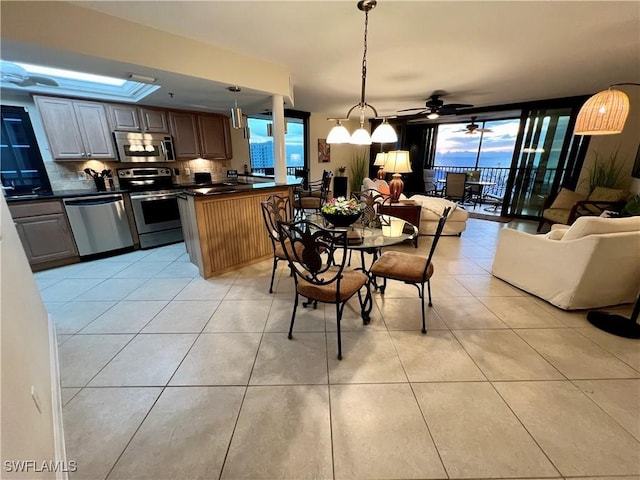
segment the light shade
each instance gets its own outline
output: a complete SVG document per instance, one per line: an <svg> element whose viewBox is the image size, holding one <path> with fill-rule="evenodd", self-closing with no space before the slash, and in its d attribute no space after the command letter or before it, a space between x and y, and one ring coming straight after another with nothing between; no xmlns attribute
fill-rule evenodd
<svg viewBox="0 0 640 480"><path fill-rule="evenodd" d="M354 132L351 136L349 143L357 145L371 145L372 141L371 137L368 131L361 126L361 127Z"/></svg>
<svg viewBox="0 0 640 480"><path fill-rule="evenodd" d="M373 165L376 166L384 166L385 163L387 158L387 153L383 152L381 152L376 154L376 157Z"/></svg>
<svg viewBox="0 0 640 480"><path fill-rule="evenodd" d="M341 124L339 119L336 124L329 133L326 140L327 144L334 144L349 143L351 136L347 129Z"/></svg>
<svg viewBox="0 0 640 480"><path fill-rule="evenodd" d="M398 139L397 134L391 125L387 122L386 117L381 124L374 130L371 136L371 141L378 143L396 143Z"/></svg>
<svg viewBox="0 0 640 480"><path fill-rule="evenodd" d="M240 129L244 128L244 120L242 110L236 105L235 107L231 109L232 128L236 129Z"/></svg>
<svg viewBox="0 0 640 480"><path fill-rule="evenodd" d="M386 161L384 165L384 170L391 173L411 173L411 165L410 160L409 151L396 150L388 152Z"/></svg>
<svg viewBox="0 0 640 480"><path fill-rule="evenodd" d="M596 94L587 100L580 110L577 117L574 134L579 135L598 135L617 134L622 132L629 112L629 98L625 93L619 90L613 90L611 88Z"/></svg>

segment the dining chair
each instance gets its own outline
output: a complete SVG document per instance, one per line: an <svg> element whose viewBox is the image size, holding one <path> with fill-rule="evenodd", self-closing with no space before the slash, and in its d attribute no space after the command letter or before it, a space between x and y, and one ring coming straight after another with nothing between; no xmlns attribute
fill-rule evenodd
<svg viewBox="0 0 640 480"><path fill-rule="evenodd" d="M434 253L449 213L451 208L447 206L444 210L439 220L432 242L428 257L424 257L423 255L411 254L395 251L386 251L374 262L370 270L370 274L375 278L380 277L383 279L383 283L380 287L381 294L384 295L387 279L401 281L407 284L413 285L418 289L418 293L421 300L422 320L422 333L427 333L426 324L424 300L424 288L426 282L429 299L428 305L432 307L430 280L434 272L434 267L432 261Z"/></svg>
<svg viewBox="0 0 640 480"><path fill-rule="evenodd" d="M273 293L273 284L278 261L282 260L287 261L287 258L285 254L283 244L280 240L280 233L278 227L278 221L287 222L292 220L293 214L289 197L283 197L275 194L268 197L265 201L261 202L262 213L264 221L273 249L274 256L269 293ZM284 244L288 249L290 244Z"/></svg>
<svg viewBox="0 0 640 480"><path fill-rule="evenodd" d="M446 182L444 192L444 197L450 200L463 202L467 196L467 173L446 172Z"/></svg>
<svg viewBox="0 0 640 480"><path fill-rule="evenodd" d="M316 306L317 302L335 304L336 308L338 359L342 360L341 331L341 320L344 308L349 299L357 293L360 305L362 318L365 323L369 323L369 316L366 310L366 303L371 301L367 274L346 267L347 229L326 229L307 220L279 223L280 241L284 252L294 276L295 288L295 295L292 315L288 338L291 339L300 295L308 299L303 304L303 308L311 305ZM366 290L364 299L361 291L364 286ZM290 247L286 248L287 242Z"/></svg>
<svg viewBox="0 0 640 480"><path fill-rule="evenodd" d="M296 216L301 216L309 210L319 214L321 208L327 200L331 182L332 172L324 170L321 179L308 182L308 189L299 189L295 191L296 203Z"/></svg>

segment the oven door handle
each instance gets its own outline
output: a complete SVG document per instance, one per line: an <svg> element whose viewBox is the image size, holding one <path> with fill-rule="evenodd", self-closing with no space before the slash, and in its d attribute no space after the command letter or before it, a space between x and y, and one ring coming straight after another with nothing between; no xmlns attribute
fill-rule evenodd
<svg viewBox="0 0 640 480"><path fill-rule="evenodd" d="M131 196L131 200L142 201L142 202L147 201L161 200L165 200L175 198L178 196L175 194L169 194L169 195L147 196L140 195L138 196Z"/></svg>

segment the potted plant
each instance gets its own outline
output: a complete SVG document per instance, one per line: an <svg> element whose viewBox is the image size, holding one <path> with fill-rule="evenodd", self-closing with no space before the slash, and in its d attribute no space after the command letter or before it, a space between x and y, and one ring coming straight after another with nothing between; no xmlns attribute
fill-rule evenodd
<svg viewBox="0 0 640 480"><path fill-rule="evenodd" d="M338 167L338 176L340 176L340 177L344 176L345 170L346 172L346 168L345 166L342 166Z"/></svg>
<svg viewBox="0 0 640 480"><path fill-rule="evenodd" d="M582 181L587 181L589 186L589 194L593 192L596 187L602 187L614 189L619 189L624 179L623 171L624 167L624 162L618 159L618 150L616 150L607 157L594 150L594 160L586 167L587 177Z"/></svg>
<svg viewBox="0 0 640 480"><path fill-rule="evenodd" d="M362 148L356 147L356 150L354 154L354 158L350 166L350 188L351 192L356 192L360 191L364 179L368 177L368 169L367 152L366 148Z"/></svg>
<svg viewBox="0 0 640 480"><path fill-rule="evenodd" d="M321 212L322 214L328 222L337 227L347 227L354 223L361 215L362 211L362 207L358 201L354 199L347 200L345 197L332 198L321 207Z"/></svg>

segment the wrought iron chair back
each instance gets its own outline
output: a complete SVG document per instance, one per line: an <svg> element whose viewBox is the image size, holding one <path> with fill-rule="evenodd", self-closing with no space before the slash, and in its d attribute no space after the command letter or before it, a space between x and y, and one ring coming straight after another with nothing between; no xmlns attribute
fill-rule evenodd
<svg viewBox="0 0 640 480"><path fill-rule="evenodd" d="M274 256L272 272L269 292L273 294L273 284L278 261L282 259L286 261L286 257L282 248L280 240L279 222L288 222L292 220L293 214L290 198L277 195L270 195L264 202L261 202L261 209L266 229L273 247Z"/></svg>

